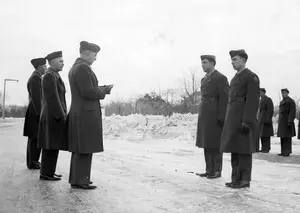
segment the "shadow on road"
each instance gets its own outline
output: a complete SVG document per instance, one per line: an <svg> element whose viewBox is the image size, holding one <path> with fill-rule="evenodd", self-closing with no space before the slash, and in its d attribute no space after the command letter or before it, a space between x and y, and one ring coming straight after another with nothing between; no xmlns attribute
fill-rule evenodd
<svg viewBox="0 0 300 213"><path fill-rule="evenodd" d="M253 156L255 159L264 160L274 163L294 164L300 164L300 155L291 155L288 157L284 157L276 155L278 154L270 153L255 153Z"/></svg>

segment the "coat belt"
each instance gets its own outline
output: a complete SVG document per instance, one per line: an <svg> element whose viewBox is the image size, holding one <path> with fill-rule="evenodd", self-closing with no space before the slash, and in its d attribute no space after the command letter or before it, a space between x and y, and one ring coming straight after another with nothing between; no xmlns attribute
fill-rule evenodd
<svg viewBox="0 0 300 213"><path fill-rule="evenodd" d="M246 102L246 97L236 97L234 96L229 98L229 103L232 102Z"/></svg>
<svg viewBox="0 0 300 213"><path fill-rule="evenodd" d="M216 98L203 98L202 96L201 101L205 103L212 102L216 100Z"/></svg>

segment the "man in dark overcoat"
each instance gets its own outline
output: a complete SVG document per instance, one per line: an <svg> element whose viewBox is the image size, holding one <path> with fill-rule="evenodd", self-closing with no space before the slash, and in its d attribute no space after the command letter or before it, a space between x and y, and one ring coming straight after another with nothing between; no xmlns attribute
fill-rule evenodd
<svg viewBox="0 0 300 213"><path fill-rule="evenodd" d="M63 67L64 63L62 56L62 51L58 51L50 54L46 57L50 66L47 71L43 78L42 83L43 98L42 105L42 110L40 120L38 136L38 145L42 150L42 157L40 175L40 179L45 180L61 180L61 175L55 174L59 150L67 150L67 109L65 97L65 93L66 91L64 83L59 74Z"/></svg>
<svg viewBox="0 0 300 213"><path fill-rule="evenodd" d="M104 99L106 94L110 94L113 85L107 86L98 86L98 80L91 67L96 58L100 48L98 45L84 41L80 42L80 58L77 58L69 73L69 79L71 91L71 105L68 117L69 117L68 134L69 132L68 145L68 150L72 152L70 169L69 182L72 188L83 189L94 189L97 187L91 183L90 177L92 158L93 153L103 152L102 120L102 115L100 103L100 100Z"/></svg>
<svg viewBox="0 0 300 213"><path fill-rule="evenodd" d="M28 137L26 157L26 163L28 169L40 169L40 163L38 162L40 157L41 149L37 147L37 138L39 121L41 110L41 101L42 95L41 80L47 68L46 65L46 58L36 58L31 60L31 63L35 69L35 70L30 77L27 83L27 88L29 96L29 104L27 108L26 113L23 132L23 136L27 136Z"/></svg>
<svg viewBox="0 0 300 213"><path fill-rule="evenodd" d="M296 116L296 106L295 101L291 98L289 96L289 90L286 88L282 88L281 92L283 99L280 103L279 110L279 117L278 124L277 137L280 137L281 145L281 153L277 155L287 157L288 155L289 157L292 152L292 137L296 136L296 133L294 121Z"/></svg>
<svg viewBox="0 0 300 213"><path fill-rule="evenodd" d="M265 88L261 88L260 91L260 95L261 97L259 107L259 131L261 142L261 148L260 152L267 153L270 151L271 147L270 142L271 144L271 138L274 134L273 124L272 120L274 112L274 107L272 99L266 95L266 91Z"/></svg>
<svg viewBox="0 0 300 213"><path fill-rule="evenodd" d="M255 151L255 142L257 135L257 115L259 103L260 89L258 76L246 67L248 56L245 50L233 50L229 52L231 58L233 67L237 72L230 83L229 96L229 102L228 102L224 125L221 138L220 152L231 153L232 176L231 177L232 181L225 185L232 188L239 188L250 187L252 164L252 155Z"/></svg>
<svg viewBox="0 0 300 213"><path fill-rule="evenodd" d="M204 152L206 167L206 171L202 174L198 176L205 177L212 179L221 177L223 155L219 152L220 148L221 135L225 117L228 100L228 95L229 87L227 78L225 76L215 69L216 60L215 56L211 55L201 55L202 67L206 73L205 77L201 81L201 102L199 110L197 129L196 146L200 148L204 148Z"/></svg>

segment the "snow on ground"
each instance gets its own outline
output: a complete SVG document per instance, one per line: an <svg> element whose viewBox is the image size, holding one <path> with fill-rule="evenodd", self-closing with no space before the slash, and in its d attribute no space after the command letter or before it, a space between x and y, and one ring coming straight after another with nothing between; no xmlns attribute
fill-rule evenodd
<svg viewBox="0 0 300 213"><path fill-rule="evenodd" d="M174 114L169 117L150 115L145 116L138 114L132 114L134 115L124 116L114 115L107 117L103 117L103 133L106 138L111 139L136 140L163 139L171 139L184 140L188 141L195 140L196 136L198 114ZM273 124L275 133L277 130L277 118L273 118ZM279 138L273 137L272 143L279 143ZM294 136L294 143L300 143ZM295 124L296 127L296 121Z"/></svg>
<svg viewBox="0 0 300 213"><path fill-rule="evenodd" d="M133 115L125 117L119 116L103 117L103 126L105 138L104 143L105 152L93 154L92 180L99 187L95 191L84 191L71 189L68 180L70 161L70 152L60 152L56 171L64 176L60 182L45 182L38 179L39 171L32 171L27 169L25 164L26 138L22 136L23 124L23 119L8 119L0 122L0 213L103 213L195 213L202 212L219 213L246 212L255 213L276 212L280 213L285 212L296 213L300 212L300 190L299 186L300 162L300 147L299 141L295 140L292 157L287 158L276 156L280 149L277 138L273 137L272 151L268 154L258 153L254 154L251 188L247 189L235 190L225 187L224 183L229 180L231 175L230 154L224 154L222 178L215 180L210 180L196 176L194 172L203 172L205 168L203 149L195 148L195 138L197 119L197 115L184 115L176 114L170 117Z"/></svg>

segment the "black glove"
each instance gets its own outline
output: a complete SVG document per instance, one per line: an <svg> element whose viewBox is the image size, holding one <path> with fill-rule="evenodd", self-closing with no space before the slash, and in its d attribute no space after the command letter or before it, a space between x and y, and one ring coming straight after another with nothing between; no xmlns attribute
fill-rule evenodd
<svg viewBox="0 0 300 213"><path fill-rule="evenodd" d="M224 121L220 120L222 119L217 119L217 123L219 127L223 127L224 125Z"/></svg>
<svg viewBox="0 0 300 213"><path fill-rule="evenodd" d="M288 126L290 127L294 124L292 122L288 122Z"/></svg>
<svg viewBox="0 0 300 213"><path fill-rule="evenodd" d="M113 85L107 85L103 86L105 87L105 94L110 94L111 92L112 87L113 89Z"/></svg>
<svg viewBox="0 0 300 213"><path fill-rule="evenodd" d="M241 132L245 134L248 134L250 130L251 125L245 122L242 122L241 127Z"/></svg>

